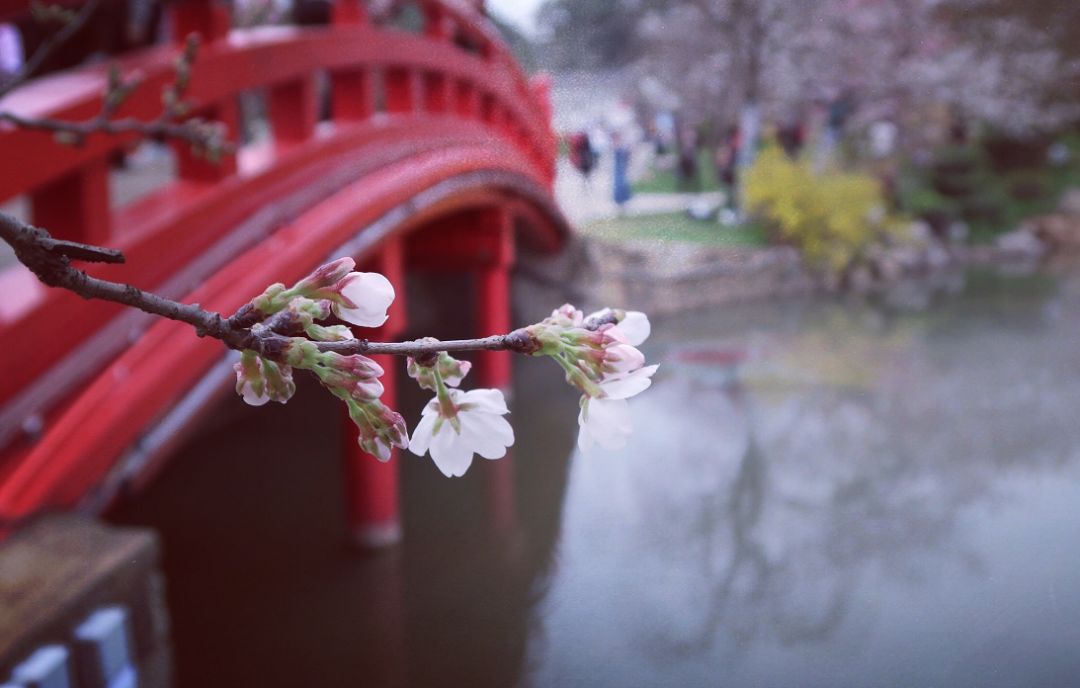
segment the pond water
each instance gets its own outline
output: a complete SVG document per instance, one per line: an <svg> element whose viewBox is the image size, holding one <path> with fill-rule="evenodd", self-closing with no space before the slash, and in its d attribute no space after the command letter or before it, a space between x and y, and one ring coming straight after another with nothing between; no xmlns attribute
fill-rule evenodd
<svg viewBox="0 0 1080 688"><path fill-rule="evenodd" d="M1080 684L1080 284L1076 277L956 274L937 292L915 287L866 303L814 298L742 304L657 321L645 353L661 365L652 390L630 401L637 429L625 451L583 456L576 451L576 398L544 361L518 361L514 404L516 490L505 491L492 464L480 461L463 480L445 481L426 460L403 456L405 542L391 551L362 556L344 549L334 401L309 385L288 408L245 409L228 400L215 425L196 437L151 488L116 515L118 522L150 524L162 532L179 685L340 686L979 686L1063 686ZM403 402L414 411L421 397Z"/></svg>

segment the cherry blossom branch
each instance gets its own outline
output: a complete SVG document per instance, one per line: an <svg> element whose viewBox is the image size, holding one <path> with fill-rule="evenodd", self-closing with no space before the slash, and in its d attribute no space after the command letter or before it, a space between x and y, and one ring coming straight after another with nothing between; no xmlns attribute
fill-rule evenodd
<svg viewBox="0 0 1080 688"><path fill-rule="evenodd" d="M124 79L116 65L110 68L100 111L92 118L81 121L69 121L43 117L28 117L9 111L0 111L0 121L6 121L20 128L52 132L59 143L82 147L90 135L97 133L114 136L136 134L143 138L170 139L185 142L197 153L215 162L224 154L234 152L236 146L227 141L227 130L224 124L199 117L187 117L192 105L184 99L190 80L192 67L197 55L198 39L194 34L189 36L175 64L175 78L161 89L163 109L160 115L151 121L132 118L115 118L116 112L140 83L138 79ZM0 96L26 79L17 77L0 91ZM64 28L68 28L77 21L72 20Z"/></svg>
<svg viewBox="0 0 1080 688"><path fill-rule="evenodd" d="M221 138L218 125L199 118L194 118L179 122L159 119L145 122L134 118L110 119L100 116L80 122L75 122L45 118L28 118L9 112L0 112L0 120L7 121L21 128L47 131L59 135L60 142L78 146L83 144L88 136L95 133L110 135L138 134L147 138L165 138L182 141L202 150L215 149L215 140ZM219 147L222 153L232 151L228 145Z"/></svg>
<svg viewBox="0 0 1080 688"><path fill-rule="evenodd" d="M207 336L220 340L231 349L252 351L271 360L283 363L291 338L277 330L287 326L279 319L270 318L262 327L254 328L258 322L238 327L239 318L225 318L196 304L185 304L129 285L96 278L71 265L72 260L113 263L124 263L124 255L117 250L55 239L46 231L23 222L10 215L0 213L0 238L12 246L18 260L33 272L42 283L70 291L84 298L106 300L191 325L199 336ZM314 342L321 351L344 355L361 354L384 354L422 358L436 353L485 350L533 353L538 346L524 330L516 330L508 334L474 339L443 341L373 342L363 339ZM606 316L592 319L585 327L595 330L606 322L615 322ZM251 309L246 307L237 312L250 318Z"/></svg>

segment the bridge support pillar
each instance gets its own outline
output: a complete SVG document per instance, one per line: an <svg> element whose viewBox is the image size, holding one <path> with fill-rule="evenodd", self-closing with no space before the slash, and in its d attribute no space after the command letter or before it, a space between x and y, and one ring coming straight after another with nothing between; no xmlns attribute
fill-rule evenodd
<svg viewBox="0 0 1080 688"><path fill-rule="evenodd" d="M361 548L381 548L396 544L401 538L399 498L399 451L394 449L389 462L381 462L361 449L358 444L356 427L345 412L343 416L343 448L348 526L352 543ZM397 295L390 309L388 324L393 326L380 328L376 333L363 335L375 340L390 340L397 336L405 326L406 311L403 257L400 239L388 241L376 257L362 270L380 272L394 284ZM383 402L391 408L396 406L397 377L403 363L399 356L371 356L386 371L381 380L384 387Z"/></svg>
<svg viewBox="0 0 1080 688"><path fill-rule="evenodd" d="M401 538L401 529L398 491L399 461L398 450L394 449L390 461L384 463L363 451L357 443L357 429L346 413L343 418L343 443L348 525L352 544L362 548L381 548L396 544ZM393 356L372 356L374 360L386 370L382 380L385 390L382 400L387 406L394 407L396 403L396 382L398 367L401 362Z"/></svg>
<svg viewBox="0 0 1080 688"><path fill-rule="evenodd" d="M514 259L514 239L511 213L504 209L494 209L481 214L481 229L489 247L488 259L475 272L476 335L481 337L509 332L513 326L511 314L511 269ZM512 449L501 459L484 463L488 513L495 532L498 536L511 535L517 528L517 511L513 457ZM482 351L476 353L476 385L483 387L501 388L509 397L512 381L512 353L503 351Z"/></svg>

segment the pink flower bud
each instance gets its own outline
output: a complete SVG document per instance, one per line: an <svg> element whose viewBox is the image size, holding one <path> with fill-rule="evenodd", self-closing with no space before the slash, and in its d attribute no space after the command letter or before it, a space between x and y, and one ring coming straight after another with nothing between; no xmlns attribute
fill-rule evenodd
<svg viewBox="0 0 1080 688"><path fill-rule="evenodd" d="M332 262L321 266L297 283L295 290L306 296L310 296L312 292L322 289L332 287L353 271L355 267L355 261L349 257L343 257Z"/></svg>

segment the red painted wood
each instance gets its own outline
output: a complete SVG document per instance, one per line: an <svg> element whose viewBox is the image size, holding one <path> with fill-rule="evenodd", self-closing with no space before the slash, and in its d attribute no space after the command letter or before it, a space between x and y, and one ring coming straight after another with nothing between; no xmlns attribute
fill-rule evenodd
<svg viewBox="0 0 1080 688"><path fill-rule="evenodd" d="M175 141L170 144L177 155L177 173L179 178L183 180L211 183L221 181L234 174L237 168L236 154L222 152L217 160L211 160L204 152L193 149L191 145L182 141ZM227 140L236 143L239 130L239 106L234 96L206 109L200 115L206 119L223 123L228 128Z"/></svg>
<svg viewBox="0 0 1080 688"><path fill-rule="evenodd" d="M423 81L424 89L424 110L431 113L446 113L452 110L450 101L451 91L446 75L438 72L425 72Z"/></svg>
<svg viewBox="0 0 1080 688"><path fill-rule="evenodd" d="M424 29L426 35L436 40L447 40L453 35L453 26L449 15L446 9L440 2L434 1L428 1L423 4L423 10L425 22Z"/></svg>
<svg viewBox="0 0 1080 688"><path fill-rule="evenodd" d="M456 108L457 113L464 118L473 118L478 116L479 109L476 90L468 80L457 80L455 88L456 92L455 96Z"/></svg>
<svg viewBox="0 0 1080 688"><path fill-rule="evenodd" d="M228 41L205 46L194 68L189 98L203 107L232 100L240 92L302 77L322 68L332 72L389 63L414 71L437 71L484 86L487 111L497 100L514 111L516 117L527 125L532 139L543 140L550 135L549 124L539 118L534 102L522 99L516 90L521 77L506 69L491 70L490 65L447 42L438 42L399 32L384 32L360 25L319 28L234 31ZM127 145L132 138L91 137L82 148L54 146L51 136L0 126L0 149L20 162L18 173L0 173L0 199L6 199L53 180L94 159ZM31 116L84 119L98 113L107 70L104 66L91 66L74 72L45 78L20 89L0 102L0 107ZM176 55L175 47L161 47L120 60L125 70L141 74L144 84L125 103L130 116L151 119L160 113L160 87L172 78L172 62ZM45 145L50 148L50 155L39 155Z"/></svg>
<svg viewBox="0 0 1080 688"><path fill-rule="evenodd" d="M359 121L369 118L374 111L374 103L371 72L363 69L346 70L331 73L331 97L332 119L339 121Z"/></svg>
<svg viewBox="0 0 1080 688"><path fill-rule="evenodd" d="M89 384L0 485L0 519L17 520L47 506L71 506L105 475L116 459L162 411L172 405L223 353L217 341L191 337L190 327L171 321L160 321ZM435 183L472 170L487 169L496 164L508 165L514 156L508 151L493 154L487 146L478 146L472 150L460 149L429 154L381 169L337 193L239 257L193 291L188 298L218 312L230 312L274 281L292 282L301 277L353 232ZM474 196L463 194L464 201L448 198L449 206L432 205L430 213L447 214L460 202L474 202ZM491 205L504 203L497 192L489 191ZM521 161L512 167L527 174L532 167ZM429 221L423 212L412 219L417 223Z"/></svg>
<svg viewBox="0 0 1080 688"><path fill-rule="evenodd" d="M341 25L359 25L368 23L368 15L366 7L362 0L336 0L332 6L331 14L333 23Z"/></svg>
<svg viewBox="0 0 1080 688"><path fill-rule="evenodd" d="M482 337L511 331L510 270L514 260L514 248L512 218L503 208L481 213L482 223L480 228L488 245L492 245L493 251L490 259L476 271L476 307L477 336ZM476 351L477 379L482 386L509 387L511 380L511 353L503 351Z"/></svg>
<svg viewBox="0 0 1080 688"><path fill-rule="evenodd" d="M173 40L183 43L190 34L197 34L201 43L205 44L218 40L227 36L230 26L230 18L227 10L213 0L181 0L171 5L171 21L173 29Z"/></svg>
<svg viewBox="0 0 1080 688"><path fill-rule="evenodd" d="M48 228L53 235L59 238L102 245L110 243L109 173L107 160L99 159L33 191L31 195L33 221L36 225Z"/></svg>
<svg viewBox="0 0 1080 688"><path fill-rule="evenodd" d="M343 454L347 507L348 527L354 543L363 547L380 547L396 543L401 535L399 504L399 450L394 449L390 461L383 463L361 450L357 441L357 430L346 412L343 416ZM394 340L406 326L405 274L400 240L395 238L384 243L374 258L362 266L361 270L379 272L387 277L395 287L396 297L389 311L387 324L374 332L358 332L357 335L379 340ZM385 391L381 401L391 408L395 408L397 401L396 384L404 360L393 356L376 356L372 358L386 371L382 379Z"/></svg>
<svg viewBox="0 0 1080 688"><path fill-rule="evenodd" d="M494 260L476 271L475 303L476 337L508 332L513 329L511 295L510 271L514 258L513 252L512 217L504 208L481 212L482 225L488 243L494 238L497 243ZM513 533L517 526L516 486L512 453L508 452L507 456L495 461L485 462L485 489L487 510L492 528L497 534L506 535ZM509 393L512 381L510 352L482 351L475 354L475 382L478 386L499 388Z"/></svg>
<svg viewBox="0 0 1080 688"><path fill-rule="evenodd" d="M403 67L390 67L383 72L386 103L386 111L390 113L412 113L416 107L416 74L415 70Z"/></svg>
<svg viewBox="0 0 1080 688"><path fill-rule="evenodd" d="M441 139L470 140L481 146L487 140L483 132L469 123L442 120L437 127L419 118L394 125L361 124L337 129L335 138L310 142L306 147L282 154L275 165L258 174L235 177L212 186L189 184L165 188L118 214L114 225L118 228L112 245L124 250L129 262L122 266L96 266L89 268L91 274L154 289L167 277L205 252L232 227L270 209L278 198L298 187L308 186L317 190L317 184L350 160L361 160L373 165L410 153L409 149L401 150L401 138L413 131L415 151L437 146ZM0 405L122 309L101 301L86 301L64 291L36 289L30 292L6 294L5 303L11 312L0 324L0 337L13 360L20 360L20 365L0 376ZM62 312L67 336L54 337L56 316ZM419 135L423 131L434 135L428 144Z"/></svg>
<svg viewBox="0 0 1080 688"><path fill-rule="evenodd" d="M529 198L527 212L539 219L534 241L552 249L562 243L561 219L543 191L554 159L538 159L537 152L553 137L506 46L468 3L457 0L426 3L438 16L421 36L366 25L362 2L341 0L334 6L334 26L301 29L273 27L229 32L227 11L210 0L184 0L173 9L176 39L195 29L204 37L188 94L200 115L225 121L237 132L237 96L248 89L268 87L276 139L291 144L227 159L215 167L180 150L178 180L123 209L109 212L106 159L136 138L91 136L81 148L59 147L45 134L0 126L0 150L20 164L0 170L0 200L29 191L34 197L35 217L52 230L120 247L129 257L124 266L92 266L91 273L153 289L175 277L188 299L227 314L274 281L292 282L326 259L331 250L390 211L411 208L396 225L371 225L381 231L405 232L467 210L518 207ZM83 377L61 379L55 387L71 395L61 404L47 395L45 432L37 444L0 454L0 519L24 517L42 508L73 505L102 480L121 454L221 359L220 343L191 337L190 327L159 321L132 344L127 330L92 352L73 348L117 318L122 309L12 278L12 269L0 275L0 284L13 286L0 313L0 337L8 364L0 373L0 416L60 360ZM107 68L95 65L33 81L3 99L0 107L31 116L85 119L99 112ZM125 104L125 114L148 120L158 116L160 87L170 80L178 46L172 43L120 58L125 73L139 73L143 84ZM354 522L376 522L396 509L386 477L365 475L348 483L373 494L354 504ZM480 286L505 289L504 253L513 249L482 227L466 246L483 247ZM313 75L320 70L332 74L335 127L314 138ZM450 195L418 202L444 181L495 171L526 186L505 192L495 181L455 187ZM373 69L384 72L388 116L371 119ZM479 54L462 49L448 38L465 36ZM509 379L507 369L495 365L491 374ZM55 337L57 322L63 322L65 337Z"/></svg>
<svg viewBox="0 0 1080 688"><path fill-rule="evenodd" d="M318 114L317 90L313 73L303 77L274 85L268 89L267 101L269 116L275 140L280 143L298 143L310 138L314 132Z"/></svg>
<svg viewBox="0 0 1080 688"><path fill-rule="evenodd" d="M344 410L342 416L342 440L348 527L353 544L363 547L380 547L394 544L401 539L401 526L399 508L399 450L394 449L390 462L381 462L364 452L357 444L357 429ZM373 359L387 371L382 379L385 390L382 400L384 404L394 408L397 400L396 387L400 361L395 361L393 356L377 356Z"/></svg>

